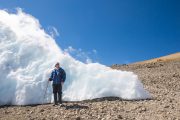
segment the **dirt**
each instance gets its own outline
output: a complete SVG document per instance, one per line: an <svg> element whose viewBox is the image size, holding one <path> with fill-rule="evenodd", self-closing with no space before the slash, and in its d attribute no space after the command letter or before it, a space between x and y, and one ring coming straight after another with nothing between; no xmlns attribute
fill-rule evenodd
<svg viewBox="0 0 180 120"><path fill-rule="evenodd" d="M58 120L62 119L69 120L125 120L180 120L180 62L170 62L160 62L144 64L120 65L113 65L112 68L121 70L132 71L137 74L139 78L142 82L145 89L149 91L153 99L148 100L132 101L121 100L120 98L111 97L107 98L101 98L92 100L88 100L79 102L65 102L63 106L52 106L52 104L40 105L18 106L0 106L0 120Z"/></svg>

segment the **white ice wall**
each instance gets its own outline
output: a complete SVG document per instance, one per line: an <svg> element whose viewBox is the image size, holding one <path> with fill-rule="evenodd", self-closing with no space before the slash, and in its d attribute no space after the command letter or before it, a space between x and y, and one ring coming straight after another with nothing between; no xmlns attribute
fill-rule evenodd
<svg viewBox="0 0 180 120"><path fill-rule="evenodd" d="M35 104L42 103L44 94L45 87L50 73L55 63L59 61L65 70L67 74L67 78L63 90L63 99L71 101L76 100L81 100L97 98L102 97L113 96L120 97L124 99L143 99L150 98L149 93L145 90L144 90L143 86L134 73L130 72L114 70L98 63L93 63L85 64L73 58L68 54L63 52L60 47L56 44L55 40L42 29L37 19L30 15L18 10L17 13L9 13L3 10L0 10L0 105L11 104L16 105ZM50 84L47 94L45 102L49 101L51 97L51 86Z"/></svg>

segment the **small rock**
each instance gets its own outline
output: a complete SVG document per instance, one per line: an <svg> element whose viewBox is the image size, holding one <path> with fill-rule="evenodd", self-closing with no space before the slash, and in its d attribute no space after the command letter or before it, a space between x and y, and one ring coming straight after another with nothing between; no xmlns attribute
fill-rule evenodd
<svg viewBox="0 0 180 120"><path fill-rule="evenodd" d="M44 112L44 109L42 109L38 112Z"/></svg>
<svg viewBox="0 0 180 120"><path fill-rule="evenodd" d="M169 108L171 106L167 105L165 106L163 107L165 108Z"/></svg>
<svg viewBox="0 0 180 120"><path fill-rule="evenodd" d="M33 118L29 118L29 120L36 120Z"/></svg>
<svg viewBox="0 0 180 120"><path fill-rule="evenodd" d="M80 120L82 118L78 117L77 116L76 120Z"/></svg>
<svg viewBox="0 0 180 120"><path fill-rule="evenodd" d="M173 76L174 77L178 77L179 76L178 73L174 73Z"/></svg>
<svg viewBox="0 0 180 120"><path fill-rule="evenodd" d="M15 114L19 115L21 114L21 111L20 111Z"/></svg>
<svg viewBox="0 0 180 120"><path fill-rule="evenodd" d="M144 107L142 108L141 108L139 112L142 113L140 112L145 112L146 110L146 108Z"/></svg>
<svg viewBox="0 0 180 120"><path fill-rule="evenodd" d="M8 111L4 111L5 114L8 114L10 112Z"/></svg>
<svg viewBox="0 0 180 120"><path fill-rule="evenodd" d="M124 118L120 115L118 115L118 119L122 119Z"/></svg>
<svg viewBox="0 0 180 120"><path fill-rule="evenodd" d="M32 111L28 112L31 114L34 112Z"/></svg>

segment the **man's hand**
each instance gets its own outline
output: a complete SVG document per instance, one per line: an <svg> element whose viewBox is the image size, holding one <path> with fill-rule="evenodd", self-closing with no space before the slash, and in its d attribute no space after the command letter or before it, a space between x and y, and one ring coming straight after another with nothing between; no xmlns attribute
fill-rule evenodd
<svg viewBox="0 0 180 120"><path fill-rule="evenodd" d="M61 86L63 86L64 82L61 82Z"/></svg>

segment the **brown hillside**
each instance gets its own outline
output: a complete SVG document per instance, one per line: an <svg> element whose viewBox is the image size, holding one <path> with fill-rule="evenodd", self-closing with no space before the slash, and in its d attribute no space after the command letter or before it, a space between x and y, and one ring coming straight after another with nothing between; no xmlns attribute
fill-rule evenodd
<svg viewBox="0 0 180 120"><path fill-rule="evenodd" d="M133 63L136 64L141 64L150 63L163 62L176 61L180 61L180 52L179 52L165 56L157 58L144 61Z"/></svg>

